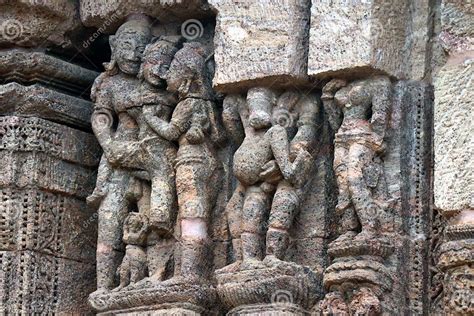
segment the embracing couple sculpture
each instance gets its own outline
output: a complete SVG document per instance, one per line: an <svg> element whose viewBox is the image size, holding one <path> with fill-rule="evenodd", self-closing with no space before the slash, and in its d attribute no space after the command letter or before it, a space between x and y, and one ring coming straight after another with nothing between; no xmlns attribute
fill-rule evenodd
<svg viewBox="0 0 474 316"><path fill-rule="evenodd" d="M153 39L147 19L135 19L124 23L110 40L112 52L111 62L106 65L106 71L97 78L92 91L92 96L95 106L92 122L93 129L104 151L99 170L96 189L88 199L89 203L99 205L99 229L97 259L98 292L112 290L115 286L116 270L120 277L120 286L115 290L139 281L162 281L170 271L169 266L174 246L172 235L176 235L180 245L179 270L175 268L174 277L167 282L181 282L179 275L186 275L188 283L192 278L199 279L203 269L195 267L203 264L208 238L208 220L216 187L207 186L218 173L219 165L214 148L220 137L214 101L206 64L207 53L203 45L196 43L183 43L179 36L170 36ZM144 280L147 269L150 277ZM177 216L180 220L175 228ZM126 248L123 256L123 243Z"/></svg>

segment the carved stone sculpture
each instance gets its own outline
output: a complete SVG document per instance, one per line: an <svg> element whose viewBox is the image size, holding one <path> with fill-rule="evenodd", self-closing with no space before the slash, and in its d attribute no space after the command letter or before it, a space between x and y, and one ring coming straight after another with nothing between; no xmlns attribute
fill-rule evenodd
<svg viewBox="0 0 474 316"><path fill-rule="evenodd" d="M433 1L207 0L100 1L84 0L0 1L0 284L0 314L199 315L419 315L431 314L474 315L474 201L472 121L474 37L472 1L446 0Z"/></svg>
<svg viewBox="0 0 474 316"><path fill-rule="evenodd" d="M389 257L394 251L393 245L384 234L383 226L390 222L389 203L382 162L380 156L384 149L384 141L392 102L392 86L388 77L375 77L370 79L351 82L335 79L329 82L323 89L323 104L331 126L335 133L334 171L337 180L338 194L336 212L340 217L340 236L329 245L329 253L333 259L331 265L325 270L324 283L329 292L319 306L321 312L331 314L338 310L342 310L351 315L376 315L381 313L383 309L379 297L392 289L394 278L389 268L384 265L384 259Z"/></svg>
<svg viewBox="0 0 474 316"><path fill-rule="evenodd" d="M138 102L127 106L126 113L138 127L138 142L134 139L117 142L113 138L106 141L107 150L117 157L114 162L126 170L136 183L141 183L141 194L126 194L137 201L138 212L148 217L149 231L147 238L147 261L150 276L115 293L93 296L92 300L97 309L132 308L140 304L173 303L195 303L190 309L199 309L202 297L207 301L213 298L210 283L210 267L205 263L212 248L208 233L211 221L210 214L216 199L216 187L209 187L209 183L218 184L221 166L216 156L215 146L220 140L220 130L212 91L209 80L206 49L201 43L187 43L179 50L180 39L176 37L164 37L146 47L140 75L144 79L139 91ZM164 281L166 260L163 253L170 255L169 240L176 215L175 193L178 201L177 227L174 233L180 244L174 251L175 261L173 278ZM148 177L151 182L151 191L145 194L143 181ZM134 291L148 294L149 298L144 294L136 300L130 299L130 293ZM173 106L175 92L178 97L178 104ZM165 77L168 92L163 90ZM142 257L135 246L138 259ZM172 145L178 141L178 150ZM130 261L126 253L124 259ZM129 187L128 192L134 191Z"/></svg>
<svg viewBox="0 0 474 316"><path fill-rule="evenodd" d="M107 66L106 71L97 78L93 88L92 96L95 103L95 109L92 120L92 126L98 140L104 151L104 155L100 164L96 188L92 195L88 198L91 203L100 202L98 213L100 226L99 230L97 254L97 275L98 293L105 290L110 290L115 287L115 272L121 260L123 246L121 239L123 221L127 214L128 208L131 203L127 198L131 178L131 174L120 166L120 152L116 153L113 143L136 140L138 129L135 121L127 112L127 108L140 96L140 85L137 76L141 63L141 57L146 45L152 36L146 20L132 20L125 23L120 27L115 36L111 36L110 41L112 52L111 62ZM115 130L111 130L114 124L114 114L118 117Z"/></svg>
<svg viewBox="0 0 474 316"><path fill-rule="evenodd" d="M209 239L208 234L210 219L210 214L216 194L216 190L206 184L216 183L217 173L220 167L215 155L215 145L219 140L219 130L217 116L206 68L206 51L200 43L185 43L183 48L177 52L171 65L167 77L168 90L178 93L179 102L173 112L170 123L156 116L146 116L147 122L158 135L170 141L178 140L179 146L176 161L176 183L178 196L181 252L181 269L170 282L192 283L197 282L207 282L208 274L204 263L206 250L209 246Z"/></svg>
<svg viewBox="0 0 474 316"><path fill-rule="evenodd" d="M383 190L384 180L378 156L384 149L384 139L391 99L391 84L388 78L380 77L369 80L359 81L348 84L342 80L332 80L323 89L323 104L332 128L336 133L335 139L334 168L338 189L338 202L335 212L341 216L342 234L337 241L341 241L355 237L359 240L369 240L380 235L380 222L388 205L386 194Z"/></svg>
<svg viewBox="0 0 474 316"><path fill-rule="evenodd" d="M124 221L123 234L123 240L126 245L125 253L118 271L117 271L120 277L120 285L113 290L115 291L119 290L130 284L136 283L144 278L147 273L147 264L146 251L144 247L148 230L148 218L138 213L131 212Z"/></svg>
<svg viewBox="0 0 474 316"><path fill-rule="evenodd" d="M311 277L311 272L296 264L284 261L289 242L289 230L292 225L305 192L309 172L313 166L317 140L319 103L314 95L302 95L296 92L288 91L279 96L272 90L265 88L251 88L247 94L247 100L235 95L227 97L224 101L224 111L223 115L225 126L236 142L242 142L234 157L234 173L239 182L226 210L233 241L235 262L217 271L219 296L230 307L260 303L270 303L272 293L262 290L285 280L288 284L288 291L297 298L307 287L312 288L311 282L301 286L298 272ZM305 306L312 300L307 297L301 297L293 303ZM252 274L254 279L252 283L245 283Z"/></svg>

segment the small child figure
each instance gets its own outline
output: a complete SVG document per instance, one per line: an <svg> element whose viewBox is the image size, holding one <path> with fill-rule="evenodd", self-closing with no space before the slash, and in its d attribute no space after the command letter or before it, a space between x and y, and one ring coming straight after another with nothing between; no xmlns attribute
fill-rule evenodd
<svg viewBox="0 0 474 316"><path fill-rule="evenodd" d="M149 226L147 217L139 213L131 212L124 221L123 230L123 241L126 245L126 250L122 262L117 271L120 278L120 285L113 291L117 291L128 285L136 283L147 276L147 260L146 251L144 247L145 244Z"/></svg>

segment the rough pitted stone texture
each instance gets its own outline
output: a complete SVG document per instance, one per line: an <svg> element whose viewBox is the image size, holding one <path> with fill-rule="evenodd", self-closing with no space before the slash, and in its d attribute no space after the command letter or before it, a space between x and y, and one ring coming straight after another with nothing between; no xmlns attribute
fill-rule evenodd
<svg viewBox="0 0 474 316"><path fill-rule="evenodd" d="M228 91L262 84L275 87L293 84L306 80L307 62L307 38L309 26L309 0L270 0L260 1L210 0L211 4L217 12L216 34L214 40L216 71L213 84L217 90Z"/></svg>
<svg viewBox="0 0 474 316"><path fill-rule="evenodd" d="M45 47L51 45L55 45L63 47L71 47L72 43L68 35L69 32L77 30L81 27L77 2L65 0L21 0L19 1L3 1L0 5L0 46L18 46L33 47L38 46Z"/></svg>
<svg viewBox="0 0 474 316"><path fill-rule="evenodd" d="M5 251L0 251L0 264L2 268L0 272L1 310L2 314L64 314L91 313L90 308L86 303L87 294L93 289L93 285L90 281L90 276L95 274L93 262L83 262L40 253L36 251L22 250L17 252Z"/></svg>
<svg viewBox="0 0 474 316"><path fill-rule="evenodd" d="M0 76L4 82L8 82L13 81L29 85L36 83L40 83L44 86L87 99L89 98L90 83L98 76L98 72L87 69L53 56L47 55L42 52L27 51L20 49L5 50L0 52ZM83 104L82 107L87 107Z"/></svg>
<svg viewBox="0 0 474 316"><path fill-rule="evenodd" d="M92 112L92 104L89 100L91 82L97 77L98 73L63 60L40 52L27 51L18 49L9 49L0 52L0 77L2 84L0 88L0 101L2 105L2 115L33 116L76 127L82 130L90 130L90 116Z"/></svg>
<svg viewBox="0 0 474 316"><path fill-rule="evenodd" d="M443 232L443 239L437 242L433 252L437 267L434 274L435 295L433 295L432 312L456 315L466 315L474 313L474 306L472 301L474 249L474 159L474 142L472 136L474 125L473 107L474 89L473 81L474 67L474 8L471 1L444 0L441 4L439 41L447 54L446 62L436 74L434 81L435 89L434 140L435 145L434 196L435 206L444 219L436 230Z"/></svg>
<svg viewBox="0 0 474 316"><path fill-rule="evenodd" d="M85 205L85 198L92 190L95 180L95 167L98 162L98 145L92 135L75 129L33 117L3 116L0 121L0 152L4 160L0 167L0 194L2 202L0 206L0 241L2 274L1 290L3 294L1 303L7 313L32 313L85 312L90 309L85 303L86 296L93 288L95 254L96 218L92 210Z"/></svg>
<svg viewBox="0 0 474 316"><path fill-rule="evenodd" d="M474 127L474 85L472 81L474 74L474 56L459 60L459 63L445 65L438 74L435 84L435 134L434 138L435 144L435 170L434 195L436 207L446 212L459 211L474 208L474 177L473 173L474 167L474 141L472 134Z"/></svg>
<svg viewBox="0 0 474 316"><path fill-rule="evenodd" d="M33 314L88 313L87 296L94 289L97 228L97 215L86 204L85 198L93 191L100 154L100 148L97 141L90 131L90 116L92 109L88 96L91 84L98 73L41 52L22 49L5 49L0 52L0 101L2 105L0 120L0 153L3 158L0 168L0 242L2 274L0 278L0 305L3 312L10 314ZM70 31L70 19L77 19L73 2L36 1L24 2L13 4L0 14L13 14L26 24L15 45L69 45L63 33ZM54 37L48 37L53 27L58 27ZM47 15L31 17L39 11ZM30 27L44 32L33 33ZM64 19L66 24L57 24ZM26 13L13 12L17 9Z"/></svg>
<svg viewBox="0 0 474 316"><path fill-rule="evenodd" d="M145 14L162 22L179 21L181 22L191 18L198 19L207 17L211 15L210 7L205 0L141 0L137 1L123 0L102 1L90 0L80 0L80 5L81 19L85 26L95 27L107 33L112 33L124 22L128 15L135 14Z"/></svg>
<svg viewBox="0 0 474 316"><path fill-rule="evenodd" d="M472 0L103 0L32 0L0 1L0 60L0 314L49 314L98 312L107 315L320 315L428 314L460 314L474 314L471 300L474 250L472 127L473 10ZM432 188L433 92L430 77L436 77L436 128L435 213ZM83 67L109 59L104 39L109 38L111 56L100 75Z"/></svg>
<svg viewBox="0 0 474 316"><path fill-rule="evenodd" d="M448 53L460 53L474 49L474 6L472 2L468 0L464 1L450 0L443 0L441 6L441 19L442 31L440 35L440 39L443 46Z"/></svg>
<svg viewBox="0 0 474 316"><path fill-rule="evenodd" d="M315 77L327 77L333 75L341 75L345 76L356 75L360 76L372 72L383 72L396 77L405 77L407 65L405 57L407 50L405 46L406 40L406 30L408 23L409 2L405 0L400 1L382 0L356 1L329 1L313 0L311 10L311 24L309 49L308 74Z"/></svg>

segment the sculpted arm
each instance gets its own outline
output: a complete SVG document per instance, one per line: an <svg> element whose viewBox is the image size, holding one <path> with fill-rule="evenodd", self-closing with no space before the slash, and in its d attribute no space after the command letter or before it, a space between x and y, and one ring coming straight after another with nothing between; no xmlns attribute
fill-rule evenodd
<svg viewBox="0 0 474 316"><path fill-rule="evenodd" d="M372 115L371 119L372 129L382 140L384 138L387 125L388 115L390 109L391 99L391 84L390 80L386 77L381 77L374 79L374 81L369 83L373 95L372 100Z"/></svg>
<svg viewBox="0 0 474 316"><path fill-rule="evenodd" d="M292 174L293 174L292 165L290 161L290 144L287 132L285 128L279 125L277 125L272 127L269 131L271 148L275 159L281 171L284 178L287 179L291 178Z"/></svg>
<svg viewBox="0 0 474 316"><path fill-rule="evenodd" d="M290 151L292 157L296 157L299 151L305 150L311 153L314 151L317 145L319 125L318 119L319 113L319 103L315 95L310 95L305 97L298 105L298 112L300 113L298 123L298 129L297 133L291 142Z"/></svg>
<svg viewBox="0 0 474 316"><path fill-rule="evenodd" d="M322 99L323 105L325 112L328 117L329 122L333 131L337 131L342 123L343 116L342 111L335 102L334 97L335 93L341 88L348 84L343 80L337 79L333 79L327 84L323 87L321 99Z"/></svg>
<svg viewBox="0 0 474 316"><path fill-rule="evenodd" d="M146 121L153 130L160 136L170 141L177 140L189 127L192 115L193 104L192 103L192 99L186 99L178 104L175 109L172 115L171 121L167 122L159 117L155 116L151 108L144 108L144 116Z"/></svg>
<svg viewBox="0 0 474 316"><path fill-rule="evenodd" d="M233 141L237 145L241 144L245 136L244 128L240 113L245 105L246 99L239 95L229 95L224 99L223 106L223 110L222 114L223 124L226 130Z"/></svg>
<svg viewBox="0 0 474 316"><path fill-rule="evenodd" d="M109 148L112 141L112 127L114 120L113 112L112 99L107 89L103 87L102 80L101 76L97 78L92 89L91 97L95 104L93 113L91 119L92 129L102 148L106 150Z"/></svg>

